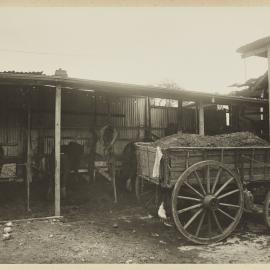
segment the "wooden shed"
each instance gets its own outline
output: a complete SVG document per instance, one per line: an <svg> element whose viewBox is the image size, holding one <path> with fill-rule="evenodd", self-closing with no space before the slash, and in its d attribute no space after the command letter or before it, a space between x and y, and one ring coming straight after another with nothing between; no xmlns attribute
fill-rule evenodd
<svg viewBox="0 0 270 270"><path fill-rule="evenodd" d="M31 183L35 181L33 177L33 160L49 154L54 150L55 167L54 174L55 181L54 216L61 216L60 197L60 167L61 161L60 146L74 140L82 145L86 155L92 151L91 144L93 131L102 127L110 118L119 133L119 137L116 143L116 153L121 154L126 144L132 141L139 141L152 136L161 137L166 135L166 130L171 123L177 131L181 131L193 133L197 132L203 135L207 133L215 134L227 131L226 122L226 113L232 113L232 111L223 111L220 117L210 112L222 111L221 105L236 109L243 105L257 108L268 106L268 100L220 95L191 91L111 82L70 78L62 70L58 70L55 75L50 76L39 73L26 73L6 72L0 73L0 100L1 104L0 125L0 144L4 150L5 162L11 164L16 164L16 175L1 177L1 181L22 181L26 184L27 198L26 209L30 210L30 191ZM193 102L193 108L185 105L186 101ZM167 101L163 104L155 101L159 100ZM231 119L235 119L234 115Z"/></svg>
<svg viewBox="0 0 270 270"><path fill-rule="evenodd" d="M269 93L270 71L270 38L269 36L257 40L243 46L238 49L237 52L240 53L242 58L246 58L248 57L255 56L265 58L268 64L268 71L263 75L258 78L253 80L249 80L248 88L240 92L243 96L251 96L257 98L268 99L268 106L261 107L258 113L258 110L253 113L253 115L259 115L261 119L264 123L263 127L265 135L264 137L270 138L269 126L270 124L269 110L270 106L269 97Z"/></svg>

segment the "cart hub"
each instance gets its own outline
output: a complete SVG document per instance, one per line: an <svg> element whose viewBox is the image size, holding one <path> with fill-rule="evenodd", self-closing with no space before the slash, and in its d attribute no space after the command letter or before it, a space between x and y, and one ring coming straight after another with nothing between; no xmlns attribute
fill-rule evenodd
<svg viewBox="0 0 270 270"><path fill-rule="evenodd" d="M213 195L206 195L203 201L203 206L208 209L216 209L218 206L218 199Z"/></svg>

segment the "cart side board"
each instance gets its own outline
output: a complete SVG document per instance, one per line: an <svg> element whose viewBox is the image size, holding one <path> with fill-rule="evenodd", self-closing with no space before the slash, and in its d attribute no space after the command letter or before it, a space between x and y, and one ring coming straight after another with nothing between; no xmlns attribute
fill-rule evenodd
<svg viewBox="0 0 270 270"><path fill-rule="evenodd" d="M152 175L156 154L156 147L151 146L149 143L136 143L137 163L137 174L142 177L156 184L160 184L161 186L170 188L173 187L180 176L187 168L196 163L206 160L212 160L221 162L230 170L240 177L241 181L249 182L260 181L269 181L270 185L270 147L261 146L251 147L177 147L162 149L163 156L160 166L160 177L152 177Z"/></svg>

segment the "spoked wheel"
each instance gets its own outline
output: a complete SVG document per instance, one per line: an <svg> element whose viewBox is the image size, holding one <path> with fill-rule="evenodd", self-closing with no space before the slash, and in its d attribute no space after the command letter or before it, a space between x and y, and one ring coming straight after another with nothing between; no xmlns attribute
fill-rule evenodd
<svg viewBox="0 0 270 270"><path fill-rule="evenodd" d="M157 213L158 204L159 200L159 188L157 185L145 180L141 177L137 176L136 178L135 185L135 190L137 201L141 204L148 210L151 212L149 213L156 215Z"/></svg>
<svg viewBox="0 0 270 270"><path fill-rule="evenodd" d="M175 224L182 235L187 239L195 243L202 244L210 244L222 240L231 234L239 222L244 208L243 191L242 184L237 176L225 167L222 163L216 161L206 160L195 164L189 167L180 177L176 183L172 195L172 212Z"/></svg>
<svg viewBox="0 0 270 270"><path fill-rule="evenodd" d="M264 211L264 217L265 223L268 228L270 228L270 191L268 191L266 197L265 196Z"/></svg>

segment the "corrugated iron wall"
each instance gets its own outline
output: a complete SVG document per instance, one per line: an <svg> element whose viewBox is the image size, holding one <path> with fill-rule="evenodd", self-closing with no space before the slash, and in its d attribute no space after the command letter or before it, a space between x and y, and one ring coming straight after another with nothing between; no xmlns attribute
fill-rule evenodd
<svg viewBox="0 0 270 270"><path fill-rule="evenodd" d="M62 139L61 143L65 144L72 140L82 144L86 153L89 152L91 141L91 129L99 130L103 126L108 123L109 119L108 114L110 111L111 121L118 131L119 135L116 145L116 152L120 154L127 143L131 141L137 141L141 140L145 137L146 97L127 97L96 95L91 92L87 92L64 90L62 96ZM25 147L26 108L25 104L29 99L21 89L4 92L8 101L8 110L2 110L0 117L2 127L0 130L0 144L4 145L6 155L18 155L22 154ZM54 146L54 89L34 89L31 94L32 126L32 145L34 153L47 154L51 152ZM155 107L151 106L151 120L152 132L159 137L163 137L168 124L177 124L177 108L173 107ZM184 109L183 114L184 130L189 131L194 131L194 110Z"/></svg>
<svg viewBox="0 0 270 270"><path fill-rule="evenodd" d="M110 109L111 121L118 131L119 137L116 143L116 152L121 153L128 142L142 139L144 137L145 107L145 98L125 97L115 97L95 96L91 94L81 96L77 93L80 98L74 97L74 93L64 93L62 101L62 116L61 123L62 127L61 138L61 143L66 144L70 141L76 141L84 146L85 153L89 152L91 141L92 139L90 129L94 129L98 130L109 122L108 112ZM43 153L47 154L51 152L54 147L54 112L49 112L45 110L45 112L40 112L34 111L32 114L32 146L37 153L37 147L41 148ZM36 96L31 101L37 104ZM69 107L67 104L75 105ZM81 102L82 106L77 105Z"/></svg>
<svg viewBox="0 0 270 270"><path fill-rule="evenodd" d="M177 124L177 108L169 107L152 107L151 110L151 124L152 132L159 137L161 137L165 136L165 130L169 123L170 124Z"/></svg>
<svg viewBox="0 0 270 270"><path fill-rule="evenodd" d="M144 137L145 113L145 98L139 97L114 97L96 96L96 125L98 129L107 124L109 120L108 114L110 113L111 120L113 124L116 128L118 132L118 139L115 145L115 150L117 154L121 153L128 142L142 139Z"/></svg>
<svg viewBox="0 0 270 270"><path fill-rule="evenodd" d="M18 101L21 96L19 91L14 92L5 91L7 92L1 92L0 105L0 145L3 147L5 155L10 157L21 156L23 155L24 137L24 127L23 129L25 119L25 115L21 112L20 113L16 112L11 112L7 110L7 106L13 108L15 103ZM22 107L21 103L18 103L17 107ZM13 98L10 96L13 95Z"/></svg>
<svg viewBox="0 0 270 270"><path fill-rule="evenodd" d="M71 92L63 92L62 99L62 144L66 144L72 140L84 145L85 154L89 152L91 141L92 139L90 130L95 128L95 122L97 131L103 126L108 123L108 113L110 110L111 120L118 131L119 135L116 145L116 152L120 154L127 143L131 141L138 141L143 139L145 135L145 116L146 98L142 97L119 97L95 96L91 93L83 94ZM32 106L32 146L34 153L47 154L51 152L54 147L54 113L52 104L53 98L53 93L49 91L49 96L45 97L44 91L41 91L39 95L37 91L31 96ZM9 156L18 155L22 155L25 145L24 139L26 132L26 112L22 107L19 101L20 96L19 93L15 93L12 110L9 111L5 120L1 119L2 127L0 130L0 144L4 146L5 154ZM151 107L151 120L152 132L160 137L164 136L165 129L169 123L177 124L177 108L165 107ZM50 103L48 108L44 105L47 101ZM186 122L193 122L189 120ZM41 98L45 101L42 102Z"/></svg>
<svg viewBox="0 0 270 270"><path fill-rule="evenodd" d="M23 139L23 131L21 128L17 127L1 127L0 130L0 144L3 147L5 155L10 157L21 156L23 155L23 144L24 146Z"/></svg>

